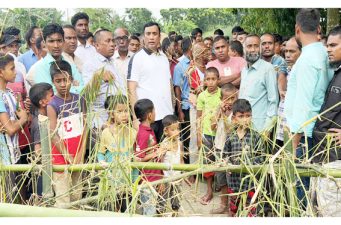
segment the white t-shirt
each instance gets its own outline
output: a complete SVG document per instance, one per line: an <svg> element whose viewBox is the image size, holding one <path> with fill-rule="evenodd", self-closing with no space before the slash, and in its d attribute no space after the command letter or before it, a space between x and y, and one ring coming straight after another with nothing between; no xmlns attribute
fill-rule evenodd
<svg viewBox="0 0 341 225"><path fill-rule="evenodd" d="M161 52L157 53L151 53L146 49L143 48L134 55L131 59L128 66L128 81L133 81L137 82L136 95L137 93L137 100L144 99L150 99L153 103L155 108L156 116L156 121L163 119L167 115L173 114L173 110L171 88L171 76L169 63L167 57Z"/></svg>

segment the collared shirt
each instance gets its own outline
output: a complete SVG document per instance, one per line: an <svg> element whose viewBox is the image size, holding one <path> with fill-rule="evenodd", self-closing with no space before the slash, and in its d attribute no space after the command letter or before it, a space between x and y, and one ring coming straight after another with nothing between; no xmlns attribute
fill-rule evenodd
<svg viewBox="0 0 341 225"><path fill-rule="evenodd" d="M180 88L181 92L181 103L182 109L187 110L190 108L189 97L190 89L187 76L186 77L186 72L189 67L190 63L190 59L188 57L184 56L182 60L176 65L174 71L173 82L174 86L176 86Z"/></svg>
<svg viewBox="0 0 341 225"><path fill-rule="evenodd" d="M82 74L83 61L76 55L73 56L75 57L73 57L67 53L65 52L63 52L62 55L66 61L70 63L70 64L74 64L77 68L80 74Z"/></svg>
<svg viewBox="0 0 341 225"><path fill-rule="evenodd" d="M85 45L81 44L78 40L78 46L75 52L73 53L77 56L84 62L90 60L95 56L93 55L97 52L95 48L95 47L87 43Z"/></svg>
<svg viewBox="0 0 341 225"><path fill-rule="evenodd" d="M263 131L271 126L274 118L277 114L277 109L279 100L279 96L278 92L276 72L273 67L273 65L267 62L262 59L258 59L250 68L246 67L242 70L241 77L241 84L239 94L239 99L245 99L249 101L252 107L252 121L255 128L258 132Z"/></svg>
<svg viewBox="0 0 341 225"><path fill-rule="evenodd" d="M122 80L126 80L127 79L128 71L128 66L130 59L130 58L135 54L129 51L127 55L123 60L120 56L118 52L119 51L115 51L115 52L112 58L114 63L115 69L117 70L118 74L121 78ZM126 82L125 83L126 85Z"/></svg>
<svg viewBox="0 0 341 225"><path fill-rule="evenodd" d="M326 49L321 42L317 42L308 45L302 48L302 53L292 68L290 78L288 81L286 97L285 98L284 113L287 119L288 125L292 133L300 133L304 132L307 137L312 137L312 132L316 121L310 122L308 124L304 124L318 114L322 105L327 87L332 77L332 73L329 73L328 57Z"/></svg>
<svg viewBox="0 0 341 225"><path fill-rule="evenodd" d="M111 85L109 82L99 81L101 84L97 97L93 104L92 108L90 111L94 112L94 116L93 125L97 128L101 128L103 124L108 120L108 114L104 107L105 100L108 96L113 95L120 93L125 95L127 94L126 87L126 79L119 76L112 59L108 59L102 55L96 52L91 59L84 62L83 67L83 77L85 85L88 85L89 82L97 82L93 80L95 72L100 71L104 68L104 70L108 71L115 75L115 80Z"/></svg>
<svg viewBox="0 0 341 225"><path fill-rule="evenodd" d="M56 92L55 87L53 84L50 73L50 69L51 65L55 60L49 52L44 58L36 63L37 65L35 68L35 74L31 74L32 77L33 75L34 83L34 84L43 82L48 83L52 85L54 89L54 92ZM74 93L75 94L80 94L84 86L84 83L82 78L75 65L71 63L72 74L72 78L73 76L74 83L71 87L70 92ZM77 82L76 86L74 84ZM62 59L64 59L62 55Z"/></svg>
<svg viewBox="0 0 341 225"><path fill-rule="evenodd" d="M26 69L26 71L30 71L29 70L33 64L35 64L38 60L38 58L33 51L32 48L26 52L18 57L18 61L24 64L24 65Z"/></svg>
<svg viewBox="0 0 341 225"><path fill-rule="evenodd" d="M170 71L169 62L167 58L164 53L160 51L155 53L153 53L148 50L144 48L134 54L129 63L128 72L128 81L132 81L137 82L136 95L137 93L137 100L146 98L150 99L153 103L155 108L156 116L156 121L163 119L167 115L173 114L172 95L171 87L173 88L171 81L171 75Z"/></svg>

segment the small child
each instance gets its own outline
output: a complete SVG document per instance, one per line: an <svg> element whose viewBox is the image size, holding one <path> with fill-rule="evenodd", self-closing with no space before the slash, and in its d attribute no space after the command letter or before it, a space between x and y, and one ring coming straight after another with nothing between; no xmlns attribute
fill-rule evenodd
<svg viewBox="0 0 341 225"><path fill-rule="evenodd" d="M52 147L52 161L53 165L61 165L81 163L83 159L85 143L84 126L84 111L86 113L84 101L79 95L71 93L70 92L73 79L71 66L68 62L61 60L53 63L50 68L50 72L53 83L57 91L47 106L47 115L50 120L50 124ZM67 172L53 172L53 188L55 192L56 200L56 206L62 208L68 205L72 201L80 200L82 194L81 189L82 189L81 180L81 172L75 172L71 173Z"/></svg>
<svg viewBox="0 0 341 225"><path fill-rule="evenodd" d="M6 87L9 82L14 82L16 76L14 60L12 56L0 53L0 132L0 164L5 165L16 164L20 158L21 154L19 146L19 134L28 120L28 115L25 110L20 108L18 103L12 92L8 89ZM6 189L4 190L0 189L0 202L4 199L9 202L13 201L12 200L12 191L15 184L15 174L10 172L10 179L5 178L6 186L5 184Z"/></svg>
<svg viewBox="0 0 341 225"><path fill-rule="evenodd" d="M206 70L204 81L206 87L205 91L199 94L197 101L197 138L199 150L203 144L203 164L209 164L215 161L214 140L216 133L211 126L211 118L215 116L215 112L216 112L221 103L221 91L218 86L219 78L219 73L217 69L213 67L211 67ZM213 196L213 192L212 187L213 183L214 173L210 171L210 173L203 174L207 181L207 191L206 195L201 198L201 203L206 205L212 200Z"/></svg>
<svg viewBox="0 0 341 225"><path fill-rule="evenodd" d="M216 149L216 153L218 158L222 159L222 154L228 134L229 134L232 128L232 107L233 103L237 100L238 96L238 89L231 83L226 83L221 88L221 99L222 101L219 108L216 113L216 116L212 117L211 126L212 126L212 130L216 130L216 135L214 144ZM226 172L216 172L215 174L217 183L216 188L221 190L221 203L220 207L211 211L212 214L220 214L228 212L227 201L227 190L228 190L226 178ZM218 161L218 159L215 160Z"/></svg>
<svg viewBox="0 0 341 225"><path fill-rule="evenodd" d="M53 96L53 88L51 84L45 83L39 83L32 86L29 92L29 97L33 107L31 107L32 114L31 131L32 143L36 158L36 161L39 162L41 161L41 143L39 126L38 119L38 115L47 116L47 106ZM38 196L42 196L42 176L38 176L37 192Z"/></svg>
<svg viewBox="0 0 341 225"><path fill-rule="evenodd" d="M234 125L234 129L233 130L227 139L224 149L223 156L227 162L233 165L240 165L242 161L246 165L262 163L262 152L260 135L251 128L252 114L251 104L246 99L239 99L232 105L232 121ZM239 204L243 195L247 194L247 201L250 201L254 194L253 188L253 184L247 174L241 173L226 173L227 186L229 187L228 194L235 194L231 197L230 208L230 212L233 216L238 210ZM249 216L255 216L255 208L252 208L249 213ZM247 204L246 202L241 205Z"/></svg>
<svg viewBox="0 0 341 225"><path fill-rule="evenodd" d="M131 173L129 165L130 162L133 157L135 140L136 140L136 131L130 126L129 119L130 117L127 97L123 95L117 95L113 96L108 96L105 102L105 109L108 110L109 118L109 124L101 133L100 145L97 157L99 162L106 167L110 164L112 166L112 170L110 170L112 177L111 181L113 182L114 186L117 190L117 197L115 211L125 212L127 208L129 196L126 196L127 190L130 190L131 184ZM128 182L126 177L129 177Z"/></svg>
<svg viewBox="0 0 341 225"><path fill-rule="evenodd" d="M140 99L135 103L134 107L134 111L137 118L140 122L139 128L136 141L137 145L135 154L136 156L135 160L142 162L160 162L161 152L159 148L157 148L157 142L156 137L151 125L155 120L155 109L152 101L148 99ZM144 188L141 192L141 199L143 211L143 215L147 215L152 216L157 213L162 213L164 209L164 205L165 203L164 198L154 196L153 192L148 188ZM162 170L142 169L141 173L143 181L147 182L151 182L156 181L163 178ZM156 188L159 194L164 194L164 189L163 185L158 185Z"/></svg>
<svg viewBox="0 0 341 225"><path fill-rule="evenodd" d="M184 164L183 153L184 155L183 145L179 138L180 131L179 126L179 121L175 115L168 115L163 118L162 123L164 128L164 132L165 138L161 144L159 145L163 152L163 162L170 165L175 164ZM168 184L166 188L166 193L167 199L171 200L172 211L173 209L176 213L180 207L180 203L178 195L181 191L180 186L181 188L181 179ZM181 174L181 171L167 170L168 171L163 170L164 177L172 177Z"/></svg>

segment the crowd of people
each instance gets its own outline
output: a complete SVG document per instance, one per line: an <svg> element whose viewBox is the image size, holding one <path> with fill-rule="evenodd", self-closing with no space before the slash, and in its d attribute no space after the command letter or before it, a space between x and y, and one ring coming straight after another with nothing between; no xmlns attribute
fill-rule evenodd
<svg viewBox="0 0 341 225"><path fill-rule="evenodd" d="M42 27L32 26L25 35L27 51L20 54L21 39L20 30L15 27L5 28L0 40L0 164L6 165L31 163L33 154L39 163L41 155L41 139L39 121L42 116L48 116L50 124L52 165L64 165L97 162L113 172L109 174L117 187L126 185L127 173L132 185L140 175L140 185L181 175L181 171L151 169L131 170L128 162L162 162L168 164L207 164L222 163L226 165L262 165L266 156L281 151L286 142L285 133L291 138L296 160L315 163L327 168L341 168L341 26L334 27L325 38L322 34L318 9L300 9L296 15L295 36L286 38L274 33L250 34L239 26L234 27L230 38L220 29L215 30L213 35L203 38L203 31L196 27L187 38L173 31L161 40L161 30L158 23L147 21L141 33L131 34L123 27L114 30L99 28L92 34L89 30L90 17L81 11L72 17L71 24L63 25L52 23ZM199 199L203 205L209 204L215 191L221 191L221 204L211 213L236 215L243 193L250 202L255 193L255 184L245 173L204 172L207 187L205 195ZM310 179L302 176L297 186L297 198L301 200L304 208L307 203L307 191L312 190L311 183L317 182L317 201L320 216L341 216L340 200L337 184L326 178ZM153 216L164 212L169 198L172 210L176 212L181 208L179 194L182 184L176 181L164 185L159 183L154 187L159 196L147 186L142 189L140 200L143 215ZM57 207L66 207L71 202L82 198L82 172L54 172L52 178ZM131 197L127 192L116 200L119 206L116 211L124 212ZM11 199L11 190L0 188L0 199ZM198 177L192 176L185 179L188 185L193 184ZM257 216L257 207L250 207L249 216ZM17 180L15 174L5 182L15 184ZM270 140L274 141L274 148L265 147ZM42 195L41 176L37 193ZM28 195L28 191L24 189L22 196Z"/></svg>

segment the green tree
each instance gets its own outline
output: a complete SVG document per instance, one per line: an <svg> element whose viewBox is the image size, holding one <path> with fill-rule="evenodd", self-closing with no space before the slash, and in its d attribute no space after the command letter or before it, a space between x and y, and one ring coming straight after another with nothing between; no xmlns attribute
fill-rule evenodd
<svg viewBox="0 0 341 225"><path fill-rule="evenodd" d="M14 9L0 9L0 28L4 29L10 26L14 26L21 30L22 37L28 30L31 26L35 25L42 28L43 27L50 23L60 23L63 21L61 20L63 13L54 8L16 8Z"/></svg>
<svg viewBox="0 0 341 225"><path fill-rule="evenodd" d="M127 19L126 23L128 30L132 33L136 33L134 32L140 33L144 32L143 31L144 24L151 21L156 21L156 19L152 16L152 12L145 8L133 8L129 9L126 9Z"/></svg>
<svg viewBox="0 0 341 225"><path fill-rule="evenodd" d="M77 12L83 12L87 13L90 19L90 31L93 32L99 28L105 28L114 31L116 28L121 27L126 27L126 23L125 19L120 17L116 12L111 9L103 8L96 9L94 8L82 8L77 10Z"/></svg>

